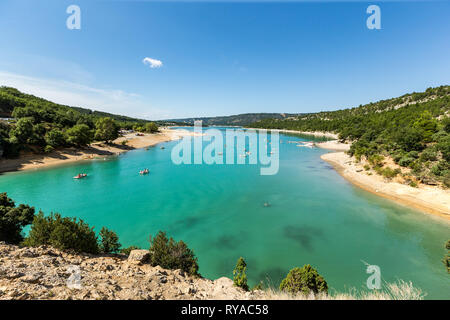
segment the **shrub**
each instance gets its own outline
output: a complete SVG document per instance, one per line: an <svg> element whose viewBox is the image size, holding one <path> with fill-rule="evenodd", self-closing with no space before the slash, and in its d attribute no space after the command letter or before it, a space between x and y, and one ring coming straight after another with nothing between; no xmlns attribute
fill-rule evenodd
<svg viewBox="0 0 450 320"><path fill-rule="evenodd" d="M158 131L158 126L153 122L149 122L145 124L145 131L149 133L154 133Z"/></svg>
<svg viewBox="0 0 450 320"><path fill-rule="evenodd" d="M394 170L389 167L387 167L383 169L381 173L383 176L389 179L391 179L395 177L401 172L400 169L397 168L395 169Z"/></svg>
<svg viewBox="0 0 450 320"><path fill-rule="evenodd" d="M199 276L197 259L192 250L188 248L186 244L182 241L177 242L172 238L168 239L165 232L159 231L151 242L150 252L151 254L151 264L154 266L158 265L167 269L180 269L191 275Z"/></svg>
<svg viewBox="0 0 450 320"><path fill-rule="evenodd" d="M233 282L234 286L236 286L248 291L249 288L247 282L246 268L247 266L245 260L241 257L240 257L237 262L235 269L233 271Z"/></svg>
<svg viewBox="0 0 450 320"><path fill-rule="evenodd" d="M48 145L54 148L65 145L66 142L65 137L63 132L57 129L53 129L51 130L45 134L45 140L47 144Z"/></svg>
<svg viewBox="0 0 450 320"><path fill-rule="evenodd" d="M443 180L443 184L447 187L450 188L450 172L446 174Z"/></svg>
<svg viewBox="0 0 450 320"><path fill-rule="evenodd" d="M16 244L20 243L23 239L22 232L23 227L29 225L33 220L34 215L35 211L34 207L22 204L16 207L15 203L12 199L8 198L7 193L0 193L0 241L4 241L9 243Z"/></svg>
<svg viewBox="0 0 450 320"><path fill-rule="evenodd" d="M293 294L299 293L308 294L311 292L315 294L320 293L328 293L328 288L327 283L322 276L319 275L316 269L315 269L308 264L300 268L295 268L290 271L285 279L283 279L280 285L280 291L287 292Z"/></svg>
<svg viewBox="0 0 450 320"><path fill-rule="evenodd" d="M46 153L50 153L54 151L54 147L50 146L52 145L47 145L46 147L45 145L44 152Z"/></svg>
<svg viewBox="0 0 450 320"><path fill-rule="evenodd" d="M421 154L420 157L421 161L436 161L437 159L437 152L434 150L430 148L426 148Z"/></svg>
<svg viewBox="0 0 450 320"><path fill-rule="evenodd" d="M399 165L405 167L409 166L414 160L415 159L407 156L403 156L398 162Z"/></svg>
<svg viewBox="0 0 450 320"><path fill-rule="evenodd" d="M100 250L104 253L117 253L122 245L119 243L119 239L116 233L104 227L103 227L100 232Z"/></svg>
<svg viewBox="0 0 450 320"><path fill-rule="evenodd" d="M412 180L409 184L409 186L416 188L418 187L418 186L417 182L413 181Z"/></svg>
<svg viewBox="0 0 450 320"><path fill-rule="evenodd" d="M114 120L108 117L98 119L96 123L95 139L104 141L107 143L115 139L119 136L119 127Z"/></svg>
<svg viewBox="0 0 450 320"><path fill-rule="evenodd" d="M384 157L380 155L376 154L377 155L371 155L368 159L369 163L376 167L378 166L382 166L383 164Z"/></svg>
<svg viewBox="0 0 450 320"><path fill-rule="evenodd" d="M67 138L67 142L74 145L78 146L82 146L90 144L92 141L92 132L88 126L84 124L79 124L74 126L66 131Z"/></svg>
<svg viewBox="0 0 450 320"><path fill-rule="evenodd" d="M23 245L30 246L50 245L61 250L66 250L71 249L77 252L91 253L95 254L99 252L97 237L93 229L81 219L77 220L76 218L64 217L57 213L51 215L46 218L42 212L38 212L40 213L34 217L29 235L24 241Z"/></svg>

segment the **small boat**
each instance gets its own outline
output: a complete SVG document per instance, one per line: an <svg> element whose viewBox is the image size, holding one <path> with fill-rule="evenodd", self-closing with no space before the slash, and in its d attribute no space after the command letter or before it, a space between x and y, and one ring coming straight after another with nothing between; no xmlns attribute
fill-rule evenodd
<svg viewBox="0 0 450 320"><path fill-rule="evenodd" d="M265 207L269 207L272 205L268 202L266 202L262 205Z"/></svg>
<svg viewBox="0 0 450 320"><path fill-rule="evenodd" d="M216 153L219 155L223 155L223 153L221 152Z"/></svg>
<svg viewBox="0 0 450 320"><path fill-rule="evenodd" d="M138 173L140 173L140 175L144 175L149 174L149 169L146 169L142 170Z"/></svg>
<svg viewBox="0 0 450 320"><path fill-rule="evenodd" d="M75 179L79 179L87 177L87 174L85 173L81 173L73 177Z"/></svg>

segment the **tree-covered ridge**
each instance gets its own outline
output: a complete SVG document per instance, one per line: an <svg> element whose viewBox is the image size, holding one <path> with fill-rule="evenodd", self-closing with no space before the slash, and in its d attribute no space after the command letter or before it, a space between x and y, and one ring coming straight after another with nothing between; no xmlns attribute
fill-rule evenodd
<svg viewBox="0 0 450 320"><path fill-rule="evenodd" d="M285 120L267 119L251 124L250 127L274 129L286 129L304 131L324 131L338 133L341 140L353 142L349 153L359 159L363 157L368 160L376 171L391 178L401 172L385 171L383 157L391 157L398 165L409 169L413 177L422 183L433 184L442 182L446 186L450 188L450 86L442 86L435 88L429 88L425 92L408 94L400 97L381 101L349 109L327 112L322 112L299 116L294 119ZM414 186L417 181L410 181Z"/></svg>
<svg viewBox="0 0 450 320"><path fill-rule="evenodd" d="M109 142L118 137L119 128L153 132L158 130L156 125L152 122L85 109L57 104L44 99L23 93L14 88L0 87L0 116L14 119L7 121L0 121L0 156L7 157L17 156L23 150L38 152L44 151L49 152L57 148L72 146L78 147L88 145L94 140Z"/></svg>
<svg viewBox="0 0 450 320"><path fill-rule="evenodd" d="M0 117L11 118L15 107L34 107L40 109L45 109L50 108L54 112L58 114L62 114L66 113L73 120L86 117L92 120L95 120L102 117L109 117L119 122L146 122L146 120L137 119L125 116L112 114L105 112L97 111L79 107L74 107L58 104L33 95L23 93L16 89L11 87L1 86L0 89Z"/></svg>
<svg viewBox="0 0 450 320"><path fill-rule="evenodd" d="M222 125L227 126L243 126L248 125L257 121L268 118L273 119L286 119L294 116L298 116L298 114L274 113L247 113L241 114L228 116L206 117L165 120L165 122L172 122L181 123L187 125L194 125L194 121L201 120L203 125L208 126L218 126Z"/></svg>

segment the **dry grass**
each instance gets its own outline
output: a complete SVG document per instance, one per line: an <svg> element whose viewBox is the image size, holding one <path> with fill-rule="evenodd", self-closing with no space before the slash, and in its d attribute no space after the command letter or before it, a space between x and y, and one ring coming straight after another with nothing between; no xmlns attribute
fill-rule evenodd
<svg viewBox="0 0 450 320"><path fill-rule="evenodd" d="M265 290L265 295L264 299L275 300L423 300L426 294L419 288L415 288L411 282L406 282L400 279L398 282L392 283L385 283L381 290L361 291L357 291L356 289L352 289L347 293L323 294L323 293L315 295L311 293L310 295L300 294L294 295L280 291L271 287Z"/></svg>

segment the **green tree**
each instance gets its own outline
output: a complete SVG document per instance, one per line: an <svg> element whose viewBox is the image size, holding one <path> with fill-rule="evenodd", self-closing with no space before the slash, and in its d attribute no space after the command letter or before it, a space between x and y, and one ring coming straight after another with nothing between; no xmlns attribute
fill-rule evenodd
<svg viewBox="0 0 450 320"><path fill-rule="evenodd" d="M12 143L25 144L29 143L33 136L33 118L28 117L26 118L22 118L17 121L14 127L10 132L10 140Z"/></svg>
<svg viewBox="0 0 450 320"><path fill-rule="evenodd" d="M322 276L320 276L316 269L315 269L308 264L300 268L295 268L290 271L285 279L283 279L280 285L280 290L286 292L293 294L299 293L308 294L312 292L315 294L323 292L324 293L328 293L328 288L327 283Z"/></svg>
<svg viewBox="0 0 450 320"><path fill-rule="evenodd" d="M34 215L35 211L34 207L22 204L16 207L15 202L8 197L6 193L0 193L0 241L4 241L9 243L16 244L20 243L23 239L22 232L23 227L29 225L33 220Z"/></svg>
<svg viewBox="0 0 450 320"><path fill-rule="evenodd" d="M73 250L77 252L82 252L96 254L99 252L97 237L93 229L81 219L77 220L76 218L64 217L57 213L45 217L43 213L39 211L39 214L34 217L28 237L24 240L23 244L27 246L31 246L50 245L55 248L62 250Z"/></svg>
<svg viewBox="0 0 450 320"><path fill-rule="evenodd" d="M237 262L235 269L233 271L233 282L234 286L236 286L248 291L249 288L247 283L247 279L246 270L247 266L245 261L243 257L240 257Z"/></svg>
<svg viewBox="0 0 450 320"><path fill-rule="evenodd" d="M150 240L151 245L150 249L151 257L151 264L154 266L158 265L167 269L180 269L191 275L199 276L198 271L199 267L194 252L182 241L177 242L172 238L168 238L165 232L159 231L155 237Z"/></svg>
<svg viewBox="0 0 450 320"><path fill-rule="evenodd" d="M154 133L158 131L158 125L157 127L156 123L152 122L149 122L145 124L145 131L149 133Z"/></svg>
<svg viewBox="0 0 450 320"><path fill-rule="evenodd" d="M92 141L92 133L88 126L84 124L80 124L74 126L66 131L67 138L67 142L74 145L79 146L84 146L90 144Z"/></svg>
<svg viewBox="0 0 450 320"><path fill-rule="evenodd" d="M117 253L122 245L119 242L119 238L116 233L104 227L103 227L100 232L100 250L104 253Z"/></svg>
<svg viewBox="0 0 450 320"><path fill-rule="evenodd" d="M107 143L115 139L119 136L119 127L114 120L108 117L104 117L97 120L96 124L95 139L98 140L104 141Z"/></svg>
<svg viewBox="0 0 450 320"><path fill-rule="evenodd" d="M56 148L65 145L66 142L64 133L61 130L57 129L52 129L45 134L45 140L47 144L48 145L54 148Z"/></svg>

